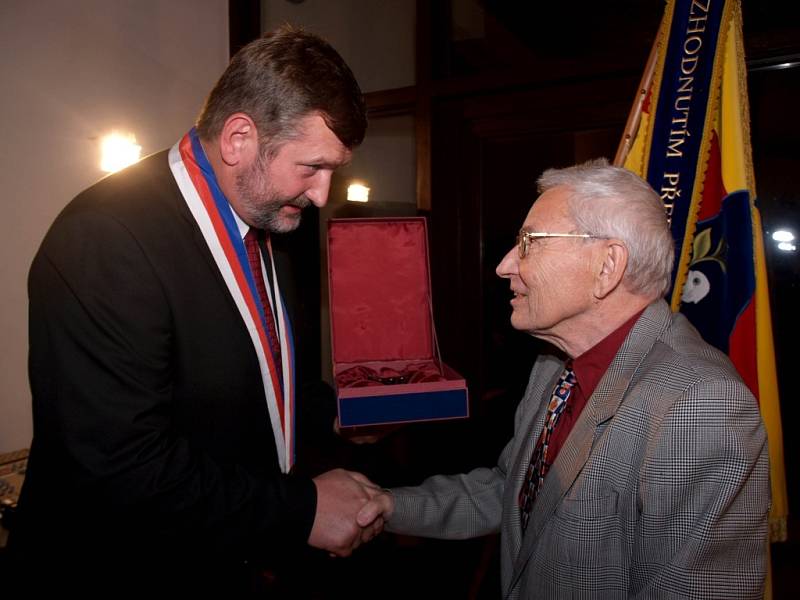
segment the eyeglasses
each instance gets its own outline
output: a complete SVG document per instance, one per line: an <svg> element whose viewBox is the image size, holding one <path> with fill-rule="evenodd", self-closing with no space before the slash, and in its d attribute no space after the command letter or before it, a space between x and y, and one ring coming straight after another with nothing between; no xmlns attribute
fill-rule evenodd
<svg viewBox="0 0 800 600"><path fill-rule="evenodd" d="M520 230L517 239L518 250L520 259L524 259L530 246L531 240L545 238L573 238L596 239L606 239L599 236L588 234L554 233L538 232L528 232L524 230Z"/></svg>

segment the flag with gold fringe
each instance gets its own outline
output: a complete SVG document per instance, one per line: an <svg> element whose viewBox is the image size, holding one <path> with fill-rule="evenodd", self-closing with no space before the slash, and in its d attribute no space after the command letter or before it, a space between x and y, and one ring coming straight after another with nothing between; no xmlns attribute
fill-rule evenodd
<svg viewBox="0 0 800 600"><path fill-rule="evenodd" d="M662 197L677 247L672 290L668 298L674 311L683 311L707 341L727 353L758 401L768 436L771 468L772 506L770 517L770 540L786 540L787 500L783 446L766 269L760 217L755 202L755 188L749 132L749 116L740 4L738 0L668 0L659 31L615 161L645 178Z"/></svg>

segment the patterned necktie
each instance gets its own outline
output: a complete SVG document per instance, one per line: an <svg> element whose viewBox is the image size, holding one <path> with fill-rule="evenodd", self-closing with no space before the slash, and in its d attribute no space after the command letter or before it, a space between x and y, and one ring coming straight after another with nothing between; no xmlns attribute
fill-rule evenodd
<svg viewBox="0 0 800 600"><path fill-rule="evenodd" d="M521 525L524 532L528 524L531 508L551 464L547 459L548 446L553 433L566 406L573 387L576 382L571 360L568 360L555 387L548 405L544 426L534 449L518 499L521 515Z"/></svg>
<svg viewBox="0 0 800 600"><path fill-rule="evenodd" d="M279 383L283 389L281 350L273 313L266 289L261 266L261 252L259 244L259 237L265 233L261 230L251 227L244 239L250 268L253 275L257 291L264 311L270 348L275 362Z"/></svg>

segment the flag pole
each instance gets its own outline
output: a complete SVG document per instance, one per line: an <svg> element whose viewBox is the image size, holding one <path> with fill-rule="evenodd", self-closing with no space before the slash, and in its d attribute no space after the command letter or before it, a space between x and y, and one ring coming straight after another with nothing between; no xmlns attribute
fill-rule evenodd
<svg viewBox="0 0 800 600"><path fill-rule="evenodd" d="M631 149L632 143L637 133L641 119L642 107L649 91L655 72L658 52L657 51L663 23L660 25L650 51L647 63L639 85L639 90L628 117L625 127L623 135L621 139L613 162L614 166L623 166L624 163Z"/></svg>

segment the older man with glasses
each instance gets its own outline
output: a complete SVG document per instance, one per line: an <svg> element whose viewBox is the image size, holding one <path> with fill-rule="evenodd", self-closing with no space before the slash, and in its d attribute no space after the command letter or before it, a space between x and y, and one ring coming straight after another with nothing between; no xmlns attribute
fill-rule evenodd
<svg viewBox="0 0 800 600"><path fill-rule="evenodd" d="M638 176L600 160L564 169L546 171L539 180L540 195L529 212L516 243L497 267L497 275L510 281L512 326L552 345L535 361L526 393L516 412L515 432L493 468L478 468L466 474L431 477L417 487L396 488L374 498L358 515L365 523L382 513L391 532L455 540L500 532L503 598L761 598L764 581L769 484L766 439L757 404L726 356L707 344L681 314L674 314L662 298L670 283L674 249L661 198Z"/></svg>

